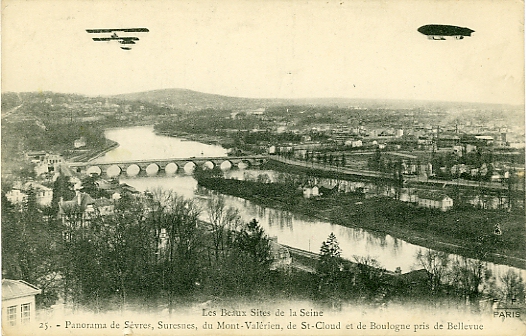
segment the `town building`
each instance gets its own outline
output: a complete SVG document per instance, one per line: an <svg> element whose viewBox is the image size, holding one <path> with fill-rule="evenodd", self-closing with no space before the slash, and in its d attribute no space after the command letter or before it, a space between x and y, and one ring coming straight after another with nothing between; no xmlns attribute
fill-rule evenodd
<svg viewBox="0 0 526 336"><path fill-rule="evenodd" d="M53 189L35 182L28 182L20 187L14 188L6 193L6 197L8 201L15 205L20 205L26 202L31 189L35 193L36 203L42 206L50 206L53 196Z"/></svg>
<svg viewBox="0 0 526 336"><path fill-rule="evenodd" d="M304 186L302 189L304 198L308 198L320 196L321 195L318 186Z"/></svg>
<svg viewBox="0 0 526 336"><path fill-rule="evenodd" d="M73 218L77 221L83 222L88 221L98 215L104 216L112 214L114 211L114 202L111 200L103 198L98 199L94 199L88 194L77 190L75 197L71 200L65 201L61 198L58 204L59 206L58 214L62 219L63 223L65 223L71 218Z"/></svg>
<svg viewBox="0 0 526 336"><path fill-rule="evenodd" d="M2 327L6 329L29 324L35 319L35 296L41 293L40 289L22 280L16 280L2 279Z"/></svg>
<svg viewBox="0 0 526 336"><path fill-rule="evenodd" d="M15 205L23 204L27 199L27 194L23 192L19 189L12 189L6 193L6 197L9 202Z"/></svg>
<svg viewBox="0 0 526 336"><path fill-rule="evenodd" d="M417 192L417 204L422 207L439 209L442 211L447 211L453 207L453 201L450 197L443 193L435 191L421 190Z"/></svg>
<svg viewBox="0 0 526 336"><path fill-rule="evenodd" d="M86 144L86 139L85 137L81 137L78 139L74 140L74 148L78 148L85 147L87 143Z"/></svg>
<svg viewBox="0 0 526 336"><path fill-rule="evenodd" d="M56 166L56 165L64 162L64 160L62 156L58 154L46 153L42 161L50 166Z"/></svg>
<svg viewBox="0 0 526 336"><path fill-rule="evenodd" d="M35 164L36 164L35 171L37 175L47 172L56 171L59 165L65 162L63 157L59 154L55 154L49 153L42 151L32 151L30 152L26 152L25 156L27 160Z"/></svg>
<svg viewBox="0 0 526 336"><path fill-rule="evenodd" d="M45 151L29 151L31 152L26 152L25 155L26 159L32 162L38 162L43 161L44 157L45 157L46 153Z"/></svg>
<svg viewBox="0 0 526 336"><path fill-rule="evenodd" d="M348 140L343 143L347 146L356 147L362 147L363 145L363 144L362 140Z"/></svg>
<svg viewBox="0 0 526 336"><path fill-rule="evenodd" d="M29 182L24 185L24 190L28 191L26 190L32 189L35 194L37 204L44 206L48 206L51 205L52 200L53 196L53 192L52 188L47 187L41 184L34 182Z"/></svg>

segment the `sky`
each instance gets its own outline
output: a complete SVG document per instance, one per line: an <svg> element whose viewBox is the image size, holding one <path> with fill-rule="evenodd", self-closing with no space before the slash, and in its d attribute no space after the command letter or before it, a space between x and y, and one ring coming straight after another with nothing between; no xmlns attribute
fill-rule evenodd
<svg viewBox="0 0 526 336"><path fill-rule="evenodd" d="M208 1L151 0L147 1L99 0L82 1L46 0L2 0L2 92L49 91L95 95L107 95L170 88L181 88L230 96L264 98L302 98L329 97L455 101L524 104L524 5L522 1L508 0L487 0L309 1L236 0ZM147 27L149 33L136 33L140 40L131 51L121 50L117 42L94 42L85 30L96 28L126 28ZM476 32L462 40L433 41L416 31L424 24L447 24L472 28Z"/></svg>

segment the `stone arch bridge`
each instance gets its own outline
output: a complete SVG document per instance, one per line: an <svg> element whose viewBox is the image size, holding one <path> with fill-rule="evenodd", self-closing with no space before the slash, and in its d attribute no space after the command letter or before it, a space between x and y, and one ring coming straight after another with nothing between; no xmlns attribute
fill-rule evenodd
<svg viewBox="0 0 526 336"><path fill-rule="evenodd" d="M123 175L128 176L133 176L144 175L153 176L163 174L170 175L182 172L190 173L197 167L212 169L219 166L222 170L227 170L233 168L247 168L253 166L258 166L267 161L267 157L263 155L255 155L253 156L231 157L202 157L180 158L160 159L138 160L107 162L72 162L67 165L73 170L78 173L104 175L111 177L115 177Z"/></svg>

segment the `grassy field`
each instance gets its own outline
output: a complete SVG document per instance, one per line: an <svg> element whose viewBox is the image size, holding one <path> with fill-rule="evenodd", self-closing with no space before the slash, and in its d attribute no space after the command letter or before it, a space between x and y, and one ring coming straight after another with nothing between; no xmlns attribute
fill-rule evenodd
<svg viewBox="0 0 526 336"><path fill-rule="evenodd" d="M386 233L409 242L434 249L518 267L526 268L526 227L524 215L496 210L482 210L469 207L442 212L438 210L422 208L386 197L365 198L361 195L347 194L336 194L318 198L304 199L299 191L277 184L267 184L247 181L215 179L200 182L203 186L227 194L247 199L262 205L289 211L328 221L335 224L366 229ZM502 235L494 235L495 224L500 224Z"/></svg>

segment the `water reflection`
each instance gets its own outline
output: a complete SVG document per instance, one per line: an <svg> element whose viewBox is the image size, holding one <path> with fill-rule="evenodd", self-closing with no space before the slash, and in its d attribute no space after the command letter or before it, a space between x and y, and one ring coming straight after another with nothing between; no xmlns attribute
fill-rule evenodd
<svg viewBox="0 0 526 336"><path fill-rule="evenodd" d="M416 254L424 248L379 232L369 232L359 228L351 228L326 222L280 210L259 206L247 200L229 196L225 198L228 205L238 209L243 220L248 221L255 217L270 236L277 236L281 243L305 250L318 252L322 243L331 232L335 233L342 249L342 257L352 260L354 255L361 257L373 257L385 268L394 271L398 266L405 272L417 267ZM115 160L115 157L133 159L163 158L170 157L188 157L201 155L210 156L226 156L226 150L218 146L207 145L153 134L151 126L107 131L107 137L120 143L119 151L109 153L99 160ZM137 177L133 178L127 177L121 178L121 182L125 182L141 191L158 188L170 189L187 198L194 198L203 208L212 193L204 188L198 188L196 181L190 175L176 174L172 176ZM361 181L341 181L332 179L316 179L321 185L334 186L338 184L342 191L361 191L374 195L375 189L378 194L393 192L392 188ZM271 181L281 178L286 178L286 174L269 171L243 170L231 170L225 175L239 179L256 179L259 174L266 173ZM488 266L497 277L505 273L511 267L489 263ZM526 278L526 271L521 269L522 276ZM410 189L402 192L411 193ZM458 258L453 254L450 258Z"/></svg>

